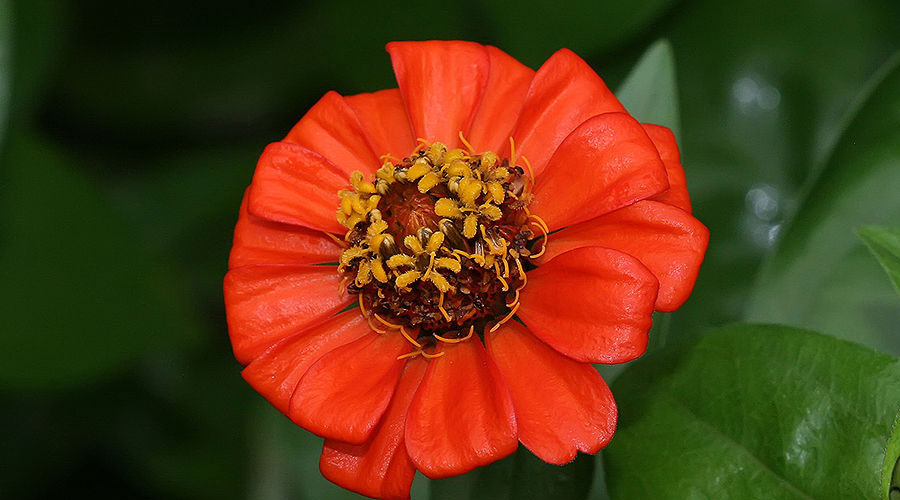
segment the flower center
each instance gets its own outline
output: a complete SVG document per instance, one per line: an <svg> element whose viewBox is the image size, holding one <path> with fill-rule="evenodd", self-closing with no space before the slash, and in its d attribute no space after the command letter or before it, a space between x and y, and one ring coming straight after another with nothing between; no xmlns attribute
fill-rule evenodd
<svg viewBox="0 0 900 500"><path fill-rule="evenodd" d="M414 153L398 162L386 161L371 180L366 180L361 172L354 172L350 179L353 189L340 192L339 222L349 229L344 238L350 245L341 255L339 266L349 293L358 294L361 309L376 330L397 329L420 350L432 340L457 341L499 326L514 315L519 303L519 292L525 285L529 258L539 256L546 244L547 229L542 220L528 211L532 182L523 169L492 152L477 154L461 149L448 150L444 143L421 143ZM532 241L537 236L544 240L539 253L532 252Z"/></svg>

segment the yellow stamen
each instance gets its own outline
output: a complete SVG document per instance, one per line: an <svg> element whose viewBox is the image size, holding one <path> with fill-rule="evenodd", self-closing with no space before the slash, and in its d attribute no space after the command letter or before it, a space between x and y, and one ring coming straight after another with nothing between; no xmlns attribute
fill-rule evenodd
<svg viewBox="0 0 900 500"><path fill-rule="evenodd" d="M423 346L419 343L408 334L403 326L400 326L400 330L401 334L405 337L405 339L415 346L415 347L420 348Z"/></svg>
<svg viewBox="0 0 900 500"><path fill-rule="evenodd" d="M388 321L384 319L376 313L372 315L379 321L385 325L393 329L400 329L401 325L396 324L389 322Z"/></svg>
<svg viewBox="0 0 900 500"><path fill-rule="evenodd" d="M459 218L463 215L457 204L454 200L447 198L441 198L436 201L434 210L436 215L443 217Z"/></svg>
<svg viewBox="0 0 900 500"><path fill-rule="evenodd" d="M435 232L430 236L426 246L425 251L433 253L439 250L443 244L445 238L443 232Z"/></svg>
<svg viewBox="0 0 900 500"><path fill-rule="evenodd" d="M443 306L445 294L446 293L442 291L440 294L439 302L438 306L439 310L440 311L447 322L450 322L452 318L450 316Z"/></svg>
<svg viewBox="0 0 900 500"><path fill-rule="evenodd" d="M532 185L533 186L535 181L535 177L532 166L531 165L529 160L524 156L522 156L522 160L523 160L528 170L530 179L531 179Z"/></svg>
<svg viewBox="0 0 900 500"><path fill-rule="evenodd" d="M516 302L510 312L503 318L494 325L493 325L489 331L492 332L496 331L498 328L511 319L516 312L520 306L520 302Z"/></svg>
<svg viewBox="0 0 900 500"><path fill-rule="evenodd" d="M469 339L473 336L474 330L474 326L470 326L469 333L465 337L453 339L446 338L439 335L435 333L433 337L442 342L454 344L463 342Z"/></svg>
<svg viewBox="0 0 900 500"><path fill-rule="evenodd" d="M413 271L408 271L402 274L396 278L395 283L397 287L403 289L417 280L421 277L421 273L417 271L411 270Z"/></svg>
<svg viewBox="0 0 900 500"><path fill-rule="evenodd" d="M420 349L401 355L396 358L397 360L401 360L407 358L411 358L420 355L424 354L424 351Z"/></svg>
<svg viewBox="0 0 900 500"><path fill-rule="evenodd" d="M331 239L337 244L342 247L346 247L346 242L340 239L336 236L333 234L329 232L323 231L324 234Z"/></svg>
<svg viewBox="0 0 900 500"><path fill-rule="evenodd" d="M499 265L497 261L494 261L493 266L497 278L501 283L503 291L508 291L509 287L507 282L506 281L501 275Z"/></svg>
<svg viewBox="0 0 900 500"><path fill-rule="evenodd" d="M435 258L434 252L429 255L429 264L426 271L422 277L423 280L427 280L433 270Z"/></svg>
<svg viewBox="0 0 900 500"><path fill-rule="evenodd" d="M458 135L460 140L465 146L470 154L474 154L474 149L472 146L465 138L462 131L459 131Z"/></svg>
<svg viewBox="0 0 900 500"><path fill-rule="evenodd" d="M517 303L518 303L520 295L520 289L516 289L515 292L515 297L513 301L505 304L508 307L512 307Z"/></svg>
<svg viewBox="0 0 900 500"><path fill-rule="evenodd" d="M471 239L476 235L477 229L477 217L475 214L466 216L463 226L463 234L466 238Z"/></svg>
<svg viewBox="0 0 900 500"><path fill-rule="evenodd" d="M443 292L447 292L453 288L445 278L437 272L432 272L427 280L434 284L439 291Z"/></svg>
<svg viewBox="0 0 900 500"><path fill-rule="evenodd" d="M440 183L441 179L438 175L433 172L429 172L419 180L417 187L420 193L425 193Z"/></svg>
<svg viewBox="0 0 900 500"><path fill-rule="evenodd" d="M415 263L415 259L411 256L404 254L398 254L389 258L387 262L388 268L395 269L402 266L413 266Z"/></svg>
<svg viewBox="0 0 900 500"><path fill-rule="evenodd" d="M434 354L430 354L426 352L422 351L421 354L424 357L428 359L432 359L440 357L444 355L445 353L444 351Z"/></svg>

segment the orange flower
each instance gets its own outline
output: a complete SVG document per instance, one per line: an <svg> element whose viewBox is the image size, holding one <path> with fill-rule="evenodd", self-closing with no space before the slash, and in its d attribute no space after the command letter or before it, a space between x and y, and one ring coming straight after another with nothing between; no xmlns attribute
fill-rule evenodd
<svg viewBox="0 0 900 500"><path fill-rule="evenodd" d="M416 469L433 479L461 474L511 454L520 442L541 459L558 465L572 460L578 451L594 454L609 442L616 426L616 405L606 384L589 363L621 363L639 357L646 349L652 312L677 310L692 290L708 241L708 230L693 217L674 135L665 127L643 124L632 118L589 66L568 49L557 51L536 73L496 48L468 42L397 42L387 45L400 88L346 97L329 91L282 140L265 148L242 204L224 288L231 342L247 382L294 422L326 439L319 468L334 483L368 496L406 499Z"/></svg>

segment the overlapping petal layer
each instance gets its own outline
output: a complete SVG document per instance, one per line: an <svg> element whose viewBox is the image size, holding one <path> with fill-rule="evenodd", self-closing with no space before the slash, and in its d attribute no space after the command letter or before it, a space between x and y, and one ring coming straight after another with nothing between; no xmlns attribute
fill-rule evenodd
<svg viewBox="0 0 900 500"><path fill-rule="evenodd" d="M625 110L600 77L579 57L568 49L561 49L551 56L536 73L529 89L518 120L512 135L518 147L517 155L527 157L531 163L536 176L540 177L559 144L574 130L587 119L598 114L614 112L625 112Z"/></svg>
<svg viewBox="0 0 900 500"><path fill-rule="evenodd" d="M285 138L284 142L296 144L317 153L326 158L347 176L355 170L372 174L380 164L368 141L358 118L352 109L337 92L331 91L323 96L290 131Z"/></svg>
<svg viewBox="0 0 900 500"><path fill-rule="evenodd" d="M560 354L536 338L524 327L514 322L509 322L494 333L486 334L485 340L488 353L495 362L509 389L516 413L520 441L537 456L548 463L563 464L572 461L578 452L595 453L604 447L612 437L616 426L617 410L612 394L600 375L591 365L573 360Z"/></svg>
<svg viewBox="0 0 900 500"><path fill-rule="evenodd" d="M410 123L403 103L403 99L399 89L387 89L381 91L345 97L345 101L349 104L357 116L373 151L380 155L387 154L397 158L403 158L413 150L416 143L410 127Z"/></svg>
<svg viewBox="0 0 900 500"><path fill-rule="evenodd" d="M337 348L350 343L371 332L369 325L357 311L351 310L342 313L320 324L278 341L246 366L241 374L247 382L281 412L287 414L291 397L301 378L311 366L323 356Z"/></svg>
<svg viewBox="0 0 900 500"><path fill-rule="evenodd" d="M318 435L339 441L358 444L369 438L387 408L404 364L404 360L396 359L408 350L409 344L401 335L391 335L372 332L351 343L332 351L313 364L300 380L290 401L289 415L297 424Z"/></svg>
<svg viewBox="0 0 900 500"><path fill-rule="evenodd" d="M404 368L393 397L383 419L368 441L357 445L326 439L320 461L320 469L324 476L338 485L367 496L384 499L408 499L411 485L416 470L406 450L404 436L408 408L426 370L427 362L421 357L409 361Z"/></svg>
<svg viewBox="0 0 900 500"><path fill-rule="evenodd" d="M224 296L230 337L235 356L240 363L247 364L277 342L286 337L324 320L355 300L347 295L341 295L337 292L341 279L332 266L246 266L233 269L227 273L224 283Z"/></svg>
<svg viewBox="0 0 900 500"><path fill-rule="evenodd" d="M235 228L233 243L229 259L229 267L233 268L251 265L271 265L318 264L337 261L342 249L334 240L326 236L320 231L303 227L269 221L250 214L248 208L249 194L245 193L241 206L238 221Z"/></svg>
<svg viewBox="0 0 900 500"><path fill-rule="evenodd" d="M414 134L430 142L440 141L452 147L458 146L458 132L467 134L488 81L490 62L486 48L478 43L457 41L428 41L424 42L392 42L387 45L399 87L404 99Z"/></svg>
<svg viewBox="0 0 900 500"><path fill-rule="evenodd" d="M669 189L650 198L652 199L673 205L682 209L691 214L692 209L686 183L686 177L680 159L680 155L675 137L671 130L662 126L650 124L641 124L656 147L667 171Z"/></svg>
<svg viewBox="0 0 900 500"><path fill-rule="evenodd" d="M668 186L666 171L656 149L639 122L626 113L606 113L594 117L584 122L562 142L548 163L548 169L536 182L531 210L542 217L551 231L596 217L666 190Z"/></svg>
<svg viewBox="0 0 900 500"><path fill-rule="evenodd" d="M492 361L488 358L480 341L474 338L461 343L443 346L444 355L431 361L424 378L410 406L405 436L410 457L417 468L430 478L439 478L461 474L509 455L517 448L516 420L508 390Z"/></svg>
<svg viewBox="0 0 900 500"><path fill-rule="evenodd" d="M598 247L577 248L560 255L528 274L530 280L521 293L521 305L517 314L534 334L559 352L578 361L596 363L622 363L638 357L645 351L659 284L651 272L635 258L616 250Z"/></svg>
<svg viewBox="0 0 900 500"><path fill-rule="evenodd" d="M342 233L346 230L336 221L337 192L349 186L348 177L324 157L304 147L284 142L268 145L259 159L250 189L248 209L252 215L272 221L303 226L333 233Z"/></svg>
<svg viewBox="0 0 900 500"><path fill-rule="evenodd" d="M508 140L513 127L518 119L521 108L535 72L495 47L488 46L486 49L489 57L489 79L467 138L476 151L505 151L508 146Z"/></svg>
<svg viewBox="0 0 900 500"><path fill-rule="evenodd" d="M660 283L655 309L662 311L674 311L686 301L694 285L709 239L708 229L696 219L679 208L661 202L645 200L582 223L565 228L553 235L545 253L538 262L546 262L561 254L576 248L597 246L615 249L635 257L651 271Z"/></svg>

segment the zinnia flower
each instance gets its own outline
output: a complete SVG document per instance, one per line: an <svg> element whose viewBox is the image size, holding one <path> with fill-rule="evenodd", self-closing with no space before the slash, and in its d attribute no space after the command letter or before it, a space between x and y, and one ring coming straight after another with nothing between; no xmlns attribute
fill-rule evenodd
<svg viewBox="0 0 900 500"><path fill-rule="evenodd" d="M407 499L416 469L432 479L458 475L512 454L520 443L546 462L564 465L580 452L595 453L606 445L614 433L618 411L608 386L590 363L622 363L640 356L646 349L653 310L674 311L689 297L708 242L708 230L693 217L674 135L667 128L636 122L585 62L569 50L559 50L535 72L494 47L459 41L395 42L387 46L400 88L346 97L329 91L283 139L263 151L242 205L224 287L230 337L245 380L297 425L325 438L319 469L332 482L367 496Z"/></svg>

